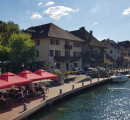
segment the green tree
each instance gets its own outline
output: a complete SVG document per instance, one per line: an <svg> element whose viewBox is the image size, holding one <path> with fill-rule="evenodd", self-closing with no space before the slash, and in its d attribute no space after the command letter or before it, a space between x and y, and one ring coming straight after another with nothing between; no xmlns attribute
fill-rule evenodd
<svg viewBox="0 0 130 120"><path fill-rule="evenodd" d="M0 21L0 43L5 46L8 46L9 42L9 40L10 36L14 33L18 33L19 31L19 26L13 22L11 21L10 21L7 23L6 23L2 21Z"/></svg>
<svg viewBox="0 0 130 120"><path fill-rule="evenodd" d="M15 70L21 66L21 65L26 63L30 60L33 60L35 55L35 46L34 42L30 39L31 37L31 35L23 33L15 34L16 33L12 34L9 41L10 53L10 59L13 64L13 66Z"/></svg>
<svg viewBox="0 0 130 120"><path fill-rule="evenodd" d="M8 61L9 59L9 48L2 45L0 45L0 60L3 64L4 61Z"/></svg>

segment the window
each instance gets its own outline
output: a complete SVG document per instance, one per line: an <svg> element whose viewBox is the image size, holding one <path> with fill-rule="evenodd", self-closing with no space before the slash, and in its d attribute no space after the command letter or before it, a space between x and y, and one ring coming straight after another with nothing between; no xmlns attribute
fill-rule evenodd
<svg viewBox="0 0 130 120"><path fill-rule="evenodd" d="M110 50L110 54L112 54L112 50Z"/></svg>
<svg viewBox="0 0 130 120"><path fill-rule="evenodd" d="M81 57L81 52L77 52L77 57Z"/></svg>
<svg viewBox="0 0 130 120"><path fill-rule="evenodd" d="M81 57L81 52L73 52L73 57Z"/></svg>
<svg viewBox="0 0 130 120"><path fill-rule="evenodd" d="M50 39L50 44L53 45L54 44L54 40L52 39Z"/></svg>
<svg viewBox="0 0 130 120"><path fill-rule="evenodd" d="M36 50L36 57L39 57L39 52L40 51Z"/></svg>
<svg viewBox="0 0 130 120"><path fill-rule="evenodd" d="M66 70L69 70L69 65L70 64L66 63Z"/></svg>
<svg viewBox="0 0 130 120"><path fill-rule="evenodd" d="M60 45L60 40L58 40L50 39L50 44L53 45Z"/></svg>
<svg viewBox="0 0 130 120"><path fill-rule="evenodd" d="M81 47L81 43L79 42L74 42L74 47Z"/></svg>
<svg viewBox="0 0 130 120"><path fill-rule="evenodd" d="M73 52L73 57L76 57L76 52Z"/></svg>
<svg viewBox="0 0 130 120"><path fill-rule="evenodd" d="M53 56L53 50L50 50L50 56Z"/></svg>
<svg viewBox="0 0 130 120"><path fill-rule="evenodd" d="M40 45L40 40L35 40L35 45Z"/></svg>
<svg viewBox="0 0 130 120"><path fill-rule="evenodd" d="M70 56L70 51L65 51L65 56L69 56L68 57Z"/></svg>
<svg viewBox="0 0 130 120"><path fill-rule="evenodd" d="M60 56L61 55L61 51L59 50L55 50L55 56Z"/></svg>
<svg viewBox="0 0 130 120"><path fill-rule="evenodd" d="M65 41L65 45L69 45L69 41Z"/></svg>
<svg viewBox="0 0 130 120"><path fill-rule="evenodd" d="M60 45L60 41L58 40L56 40L56 45Z"/></svg>
<svg viewBox="0 0 130 120"><path fill-rule="evenodd" d="M56 63L56 69L60 69L60 63Z"/></svg>

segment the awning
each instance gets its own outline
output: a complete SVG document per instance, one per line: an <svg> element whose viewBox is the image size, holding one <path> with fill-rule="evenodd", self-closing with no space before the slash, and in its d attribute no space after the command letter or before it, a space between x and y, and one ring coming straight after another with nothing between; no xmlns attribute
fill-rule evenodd
<svg viewBox="0 0 130 120"><path fill-rule="evenodd" d="M0 89L3 89L12 87L12 84L3 80L0 80Z"/></svg>
<svg viewBox="0 0 130 120"><path fill-rule="evenodd" d="M0 77L0 79L9 83L13 85L14 86L18 86L26 84L29 84L31 81L22 77L16 75L10 72L9 72L2 74Z"/></svg>
<svg viewBox="0 0 130 120"><path fill-rule="evenodd" d="M44 79L40 76L31 72L31 71L26 70L24 71L23 71L18 74L17 75L32 81L36 81Z"/></svg>
<svg viewBox="0 0 130 120"><path fill-rule="evenodd" d="M43 79L53 79L57 78L57 75L53 74L41 69L38 70L34 72L34 73L41 76Z"/></svg>

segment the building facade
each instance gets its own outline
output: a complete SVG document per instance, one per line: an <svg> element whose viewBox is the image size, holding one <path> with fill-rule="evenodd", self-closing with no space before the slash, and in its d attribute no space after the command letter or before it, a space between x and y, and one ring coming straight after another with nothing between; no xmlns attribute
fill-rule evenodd
<svg viewBox="0 0 130 120"><path fill-rule="evenodd" d="M81 58L82 50L82 44L83 40L73 35L66 31L51 23L49 24L47 24L39 26L28 28L26 31L32 34L32 39L35 40L36 48L36 61L44 61L44 69L48 70L46 71L54 72L59 69L62 72L69 71L73 68L75 67L79 68L82 67L82 56Z"/></svg>
<svg viewBox="0 0 130 120"><path fill-rule="evenodd" d="M99 41L94 37L92 31L88 32L84 27L82 27L78 30L72 31L69 32L76 36L84 40L85 41L83 45L82 52L83 50L83 64L86 64L84 65L88 64L88 66L94 66L94 67L98 65L103 65L104 63L104 52L105 46Z"/></svg>
<svg viewBox="0 0 130 120"><path fill-rule="evenodd" d="M115 61L120 58L124 56L125 54L124 48L117 44L115 41L107 39L108 40L103 40L102 43L108 48L104 50L106 51L105 52L115 60Z"/></svg>

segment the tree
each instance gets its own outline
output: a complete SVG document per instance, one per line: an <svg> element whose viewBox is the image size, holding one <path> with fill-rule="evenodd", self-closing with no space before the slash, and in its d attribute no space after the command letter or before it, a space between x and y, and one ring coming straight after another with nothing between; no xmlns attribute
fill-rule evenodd
<svg viewBox="0 0 130 120"><path fill-rule="evenodd" d="M26 63L30 60L33 60L35 55L35 46L34 42L30 39L31 37L31 35L23 33L15 34L16 33L12 34L9 41L10 53L10 59L13 64L13 65L15 69L15 70L21 66Z"/></svg>
<svg viewBox="0 0 130 120"><path fill-rule="evenodd" d="M5 62L3 61L8 61L9 59L9 48L4 46L0 45L0 61Z"/></svg>
<svg viewBox="0 0 130 120"><path fill-rule="evenodd" d="M18 33L19 31L19 26L17 24L13 24L15 23L10 21L7 23L0 21L0 43L5 46L8 46L10 36L14 33Z"/></svg>

